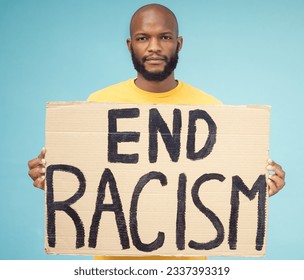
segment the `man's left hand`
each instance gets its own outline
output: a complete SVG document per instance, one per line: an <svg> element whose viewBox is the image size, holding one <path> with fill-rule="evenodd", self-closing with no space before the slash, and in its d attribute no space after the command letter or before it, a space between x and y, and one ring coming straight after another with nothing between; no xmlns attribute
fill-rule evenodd
<svg viewBox="0 0 304 280"><path fill-rule="evenodd" d="M269 196L275 195L277 193L284 187L285 183L285 173L281 166L272 160L269 160L268 163L267 167L266 167L268 171L272 172L274 174L270 174L268 179L267 182L269 192Z"/></svg>

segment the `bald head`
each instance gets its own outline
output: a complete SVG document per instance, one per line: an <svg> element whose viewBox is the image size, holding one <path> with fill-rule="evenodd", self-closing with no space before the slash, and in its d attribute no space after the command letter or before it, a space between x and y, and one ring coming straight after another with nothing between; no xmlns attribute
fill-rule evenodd
<svg viewBox="0 0 304 280"><path fill-rule="evenodd" d="M155 88L149 83L152 82L153 86L155 82L164 82L164 88L160 89L158 88L157 92L161 92L172 89L176 86L176 81L174 78L174 71L178 61L178 54L182 47L183 40L181 36L178 36L178 25L177 20L173 12L166 7L158 4L149 4L138 9L134 14L130 23L130 36L132 37L127 39L127 45L131 55L134 67L137 72L137 85L140 84L142 89L148 90L154 92Z"/></svg>
<svg viewBox="0 0 304 280"><path fill-rule="evenodd" d="M164 6L159 4L150 4L142 7L137 10L133 15L130 22L130 36L132 37L133 34L141 27L143 22L147 24L153 25L153 23L161 24L162 25L170 29L178 36L178 24L177 19L175 15L171 10Z"/></svg>

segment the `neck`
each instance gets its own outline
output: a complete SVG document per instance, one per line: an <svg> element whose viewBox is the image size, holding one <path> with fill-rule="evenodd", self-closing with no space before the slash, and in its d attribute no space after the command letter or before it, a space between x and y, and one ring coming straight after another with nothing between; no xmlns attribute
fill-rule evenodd
<svg viewBox="0 0 304 280"><path fill-rule="evenodd" d="M176 81L174 77L174 73L170 73L172 74L164 80L162 81L149 81L144 78L139 72L135 81L136 86L142 90L155 93L160 93L169 91L173 89L177 86L178 82Z"/></svg>

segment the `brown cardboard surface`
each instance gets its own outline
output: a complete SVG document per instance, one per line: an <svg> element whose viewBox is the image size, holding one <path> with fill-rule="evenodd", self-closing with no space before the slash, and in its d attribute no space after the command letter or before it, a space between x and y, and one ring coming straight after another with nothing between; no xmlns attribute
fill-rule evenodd
<svg viewBox="0 0 304 280"><path fill-rule="evenodd" d="M216 105L212 106L115 104L105 103L71 102L47 103L46 128L47 167L46 200L46 234L45 241L46 253L63 254L141 256L151 255L174 256L265 256L267 223L266 164L268 158L269 144L270 106L232 106ZM194 160L189 154L196 154L201 149L203 158ZM158 124L167 125L168 133L158 131ZM176 131L181 131L173 135L173 117ZM108 157L109 151L115 155L113 160ZM255 184L257 193L250 192ZM121 157L132 163L121 162ZM209 143L208 149L202 149L206 143ZM169 142L165 146L162 136ZM195 139L195 144L191 146L191 139ZM170 155L168 150L176 152ZM156 134L151 133L155 127Z"/></svg>

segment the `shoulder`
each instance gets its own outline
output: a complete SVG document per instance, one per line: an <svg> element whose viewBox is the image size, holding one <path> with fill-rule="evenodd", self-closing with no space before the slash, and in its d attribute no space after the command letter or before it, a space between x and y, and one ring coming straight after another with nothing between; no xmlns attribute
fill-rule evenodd
<svg viewBox="0 0 304 280"><path fill-rule="evenodd" d="M128 80L115 84L109 86L92 93L93 94L90 94L87 100L90 101L107 101L108 98L111 98L120 92L124 91L129 87L130 81L131 80Z"/></svg>
<svg viewBox="0 0 304 280"><path fill-rule="evenodd" d="M202 90L187 83L180 81L179 81L181 84L181 88L180 90L187 95L187 98L194 99L194 101L198 103L211 104L221 104L222 102L218 99L212 95L209 94Z"/></svg>

